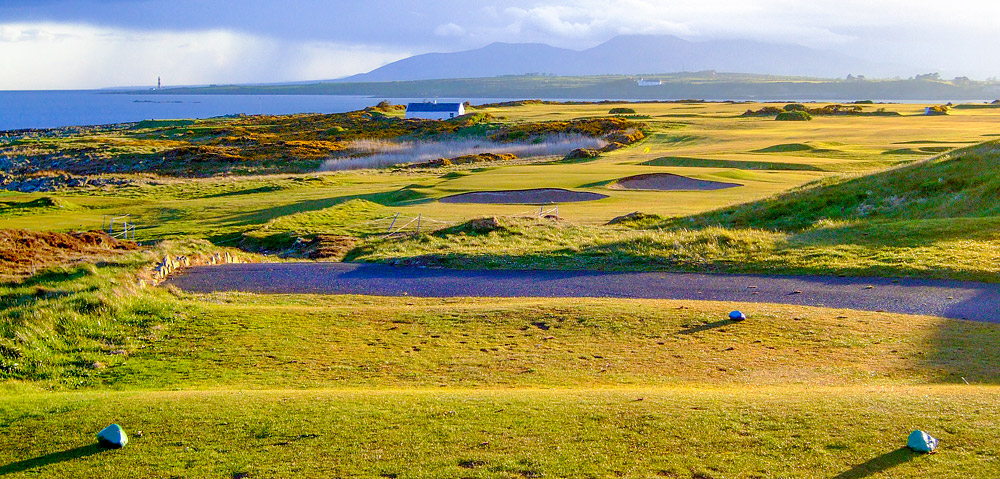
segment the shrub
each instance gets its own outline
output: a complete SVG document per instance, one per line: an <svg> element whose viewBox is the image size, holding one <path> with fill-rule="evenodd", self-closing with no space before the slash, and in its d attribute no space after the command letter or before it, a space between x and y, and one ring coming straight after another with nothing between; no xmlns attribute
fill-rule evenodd
<svg viewBox="0 0 1000 479"><path fill-rule="evenodd" d="M804 111L790 111L786 112L783 112L777 115L775 119L778 121L807 121L812 120L812 116L808 113Z"/></svg>
<svg viewBox="0 0 1000 479"><path fill-rule="evenodd" d="M566 155L565 160L588 159L595 158L599 156L599 152L597 150L585 148L579 148L571 151L570 153Z"/></svg>
<svg viewBox="0 0 1000 479"><path fill-rule="evenodd" d="M634 109L630 108L624 108L620 107L618 108L613 108L609 110L609 114L635 114L636 112Z"/></svg>
<svg viewBox="0 0 1000 479"><path fill-rule="evenodd" d="M785 112L798 111L806 111L807 109L805 105L798 103L789 103L791 104L786 104L783 108Z"/></svg>
<svg viewBox="0 0 1000 479"><path fill-rule="evenodd" d="M812 115L863 115L863 111L862 107L855 105L848 105L848 106L836 104L832 104L817 108L805 110Z"/></svg>
<svg viewBox="0 0 1000 479"><path fill-rule="evenodd" d="M758 110L748 110L741 115L743 117L763 117L777 115L785 111L779 108L771 106L766 106Z"/></svg>

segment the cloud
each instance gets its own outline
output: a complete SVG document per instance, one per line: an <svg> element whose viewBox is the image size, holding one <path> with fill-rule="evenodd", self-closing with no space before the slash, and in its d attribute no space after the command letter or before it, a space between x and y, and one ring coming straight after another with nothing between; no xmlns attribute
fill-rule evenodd
<svg viewBox="0 0 1000 479"><path fill-rule="evenodd" d="M462 37L467 33L466 29L454 23L448 23L447 24L439 25L434 31L434 35L442 37Z"/></svg>
<svg viewBox="0 0 1000 479"><path fill-rule="evenodd" d="M591 47L616 35L631 34L668 34L695 41L716 39L753 40L834 50L875 61L921 66L933 65L951 73L990 76L1000 72L997 66L1000 37L995 34L995 19L1000 17L1000 2L961 0L942 2L935 0L840 0L833 2L794 0L543 0L497 10L489 9L484 21L469 29L467 38L485 42L503 38L507 41L540 42L579 50Z"/></svg>
<svg viewBox="0 0 1000 479"><path fill-rule="evenodd" d="M222 29L195 31L141 31L77 24L55 23L0 23L0 46L6 67L0 70L0 89L58 89L145 85L155 84L157 76L162 76L166 85L191 84L290 81L334 78L365 71L407 56L409 52L389 48L316 41L289 41Z"/></svg>
<svg viewBox="0 0 1000 479"><path fill-rule="evenodd" d="M850 36L835 32L827 21L838 16L803 2L782 1L766 3L758 0L680 1L669 2L642 0L597 1L593 0L571 0L503 10L507 23L501 30L535 38L554 38L565 46L582 41L598 42L615 35L626 34L670 34L693 40L716 38L741 38L790 42L813 45L836 44L852 40Z"/></svg>
<svg viewBox="0 0 1000 479"><path fill-rule="evenodd" d="M370 70L407 54L472 49L494 42L539 42L581 51L621 34L671 34L690 40L745 39L829 49L879 62L914 65L923 70L984 78L1000 74L1000 36L996 35L995 19L1000 17L1000 2L969 0L839 0L827 3L808 0L483 0L472 4L458 0L384 0L374 8L369 3L302 0L275 2L264 0L175 0L171 1L83 0L0 1L0 88L85 88L112 85L153 84L159 74L168 84L259 82L332 78Z"/></svg>

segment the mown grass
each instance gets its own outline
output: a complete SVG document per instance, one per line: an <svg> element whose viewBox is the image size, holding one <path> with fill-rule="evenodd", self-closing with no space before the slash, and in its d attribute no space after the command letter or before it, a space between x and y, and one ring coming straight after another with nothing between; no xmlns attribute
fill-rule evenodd
<svg viewBox="0 0 1000 479"><path fill-rule="evenodd" d="M761 388L741 391L682 389L582 390L461 390L369 391L335 390L241 392L235 391L27 395L0 399L5 434L0 441L0 471L12 477L58 476L147 477L395 477L399 478L650 477L708 478L749 477L987 477L1000 471L997 455L988 445L999 432L994 387L898 387L894 388L812 389ZM92 432L111 420L123 423L134 438L127 448L115 451L79 450L92 442ZM922 456L901 448L909 431L918 427L934 431L943 442L938 454ZM46 441L23 441L29 435Z"/></svg>
<svg viewBox="0 0 1000 479"><path fill-rule="evenodd" d="M672 166L693 167L716 168L733 168L753 170L770 170L774 171L781 170L822 171L822 169L814 165L804 164L772 162L722 160L680 157L662 157L642 163L645 165L654 166Z"/></svg>
<svg viewBox="0 0 1000 479"><path fill-rule="evenodd" d="M998 224L1000 177L995 171L1000 153L996 142L989 142L904 166L864 176L829 178L775 197L683 218L674 218L637 230L509 219L505 228L479 234L441 232L414 237L371 239L348 255L357 260L427 264L458 268L525 268L710 271L799 274L843 274L869 276L906 276L1000 281L996 258L1000 256Z"/></svg>
<svg viewBox="0 0 1000 479"><path fill-rule="evenodd" d="M737 305L706 302L602 299L380 298L361 296L274 296L231 293L192 295L160 289L131 289L125 285L150 258L135 258L134 263L106 264L48 273L6 290L33 296L14 310L33 315L17 331L46 331L16 344L33 350L34 369L3 371L0 405L0 473L12 477L288 477L622 477L862 477L875 472L893 477L920 477L930 473L975 475L1000 470L1000 457L987 447L1000 418L991 406L996 395L999 329L996 325L935 318L778 305ZM124 426L132 441L125 449L107 452L94 447L93 434L113 421ZM927 429L943 441L940 453L926 457L900 449L913 428ZM749 314L749 320L736 324L725 319L735 305Z"/></svg>
<svg viewBox="0 0 1000 479"><path fill-rule="evenodd" d="M781 306L747 306L753 321L733 325L726 320L730 305L700 302L663 301L496 299L435 299L218 294L186 300L181 317L157 330L157 340L132 353L128 362L92 376L92 384L105 384L119 388L162 388L439 387L585 387L635 385L716 385L961 383L960 377L981 384L996 384L1000 378L988 365L1000 359L991 344L998 339L996 327L928 318ZM938 343L937 333L949 329L954 344Z"/></svg>
<svg viewBox="0 0 1000 479"><path fill-rule="evenodd" d="M141 322L122 321L137 310L124 306L82 313L116 327L136 342L121 354L99 348L100 358L120 358L77 375L68 370L38 369L35 376L6 377L0 399L0 473L11 476L214 477L360 476L365 477L768 477L865 476L918 477L931 473L976 475L1000 470L1000 457L987 447L1000 419L994 407L1000 329L995 325L925 317L775 305L742 305L751 318L739 324L724 319L733 305L710 302L600 299L378 298L359 296L268 296L232 293L194 295L139 289L125 294L128 304L156 304L158 315ZM112 421L124 425L132 442L119 452L94 448L93 434ZM927 429L943 441L939 454L924 457L901 449L910 430ZM79 321L31 343L38 345L89 327ZM60 317L65 309L37 308L39 317ZM92 281L82 276L68 281L83 287ZM51 299L73 305L73 295ZM53 277L40 277L46 284L59 285Z"/></svg>

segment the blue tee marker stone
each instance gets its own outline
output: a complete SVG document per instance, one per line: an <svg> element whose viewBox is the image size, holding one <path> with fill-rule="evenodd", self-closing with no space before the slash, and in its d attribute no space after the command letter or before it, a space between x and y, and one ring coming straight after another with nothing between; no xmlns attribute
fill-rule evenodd
<svg viewBox="0 0 1000 479"><path fill-rule="evenodd" d="M915 430L908 436L907 447L914 451L928 453L933 452L937 447L939 440L920 430Z"/></svg>
<svg viewBox="0 0 1000 479"><path fill-rule="evenodd" d="M729 319L733 321L742 321L746 319L746 316L741 312L737 310L735 310L729 313Z"/></svg>
<svg viewBox="0 0 1000 479"><path fill-rule="evenodd" d="M112 449L116 449L124 447L128 442L127 436L121 427L117 424L112 424L101 431L96 435L100 446Z"/></svg>

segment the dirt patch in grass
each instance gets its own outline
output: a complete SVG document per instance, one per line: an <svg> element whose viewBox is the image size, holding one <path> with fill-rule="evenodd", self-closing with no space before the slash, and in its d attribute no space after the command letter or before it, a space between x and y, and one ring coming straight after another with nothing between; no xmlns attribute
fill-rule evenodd
<svg viewBox="0 0 1000 479"><path fill-rule="evenodd" d="M358 238L350 236L321 234L317 235L305 245L305 256L311 259L320 259L330 261L341 261L349 251L355 247L359 242Z"/></svg>
<svg viewBox="0 0 1000 479"><path fill-rule="evenodd" d="M67 233L33 232L22 230L5 229L0 231L0 281L17 280L31 275L36 271L47 267L104 257L109 254L138 249L139 245L130 241L119 241L103 232L77 232Z"/></svg>
<svg viewBox="0 0 1000 479"><path fill-rule="evenodd" d="M743 186L742 184L703 180L667 173L657 173L632 176L620 179L608 186L612 189L652 190L670 191L677 190L702 190L707 191L731 188Z"/></svg>
<svg viewBox="0 0 1000 479"><path fill-rule="evenodd" d="M485 191L465 193L441 198L439 202L450 203L503 204L542 204L592 201L607 198L606 195L588 192L583 192L554 188L538 188L540 189Z"/></svg>

